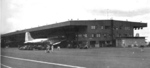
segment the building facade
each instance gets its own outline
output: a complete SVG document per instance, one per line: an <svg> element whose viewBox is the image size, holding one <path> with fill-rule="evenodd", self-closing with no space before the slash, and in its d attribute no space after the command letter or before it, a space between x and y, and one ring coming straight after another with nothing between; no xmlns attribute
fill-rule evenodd
<svg viewBox="0 0 150 68"><path fill-rule="evenodd" d="M80 45L88 45L90 47L115 47L116 45L116 40L117 38L128 37L134 37L134 29L142 29L143 27L147 27L147 25L146 23L136 22L127 21L113 20L72 20L64 22L55 24L43 26L35 28L28 29L19 31L6 34L2 35L3 44L6 44L6 42L12 42L10 41L17 42L19 41L17 40L22 40L19 42L23 43L24 39L24 33L27 32L31 32L31 34L34 38L47 37L62 36L66 38L67 44L64 45L64 47L67 47L68 44L70 44L76 47L78 47Z"/></svg>
<svg viewBox="0 0 150 68"><path fill-rule="evenodd" d="M142 29L142 28L147 26L147 24L145 23L132 22L126 21L110 20L93 20L91 21L71 21L72 24L79 25L86 25L85 30L82 30L78 32L78 41L82 43L84 41L88 43L88 45L90 45L92 47L109 47L116 46L116 38L129 37L134 37L134 29Z"/></svg>

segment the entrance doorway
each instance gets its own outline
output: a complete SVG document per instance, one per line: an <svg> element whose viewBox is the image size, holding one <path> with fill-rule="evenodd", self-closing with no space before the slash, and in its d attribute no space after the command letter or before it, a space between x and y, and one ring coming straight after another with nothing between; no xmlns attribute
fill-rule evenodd
<svg viewBox="0 0 150 68"><path fill-rule="evenodd" d="M99 41L99 45L100 47L104 47L105 45L105 41Z"/></svg>
<svg viewBox="0 0 150 68"><path fill-rule="evenodd" d="M96 41L90 41L90 45L91 47L95 47Z"/></svg>

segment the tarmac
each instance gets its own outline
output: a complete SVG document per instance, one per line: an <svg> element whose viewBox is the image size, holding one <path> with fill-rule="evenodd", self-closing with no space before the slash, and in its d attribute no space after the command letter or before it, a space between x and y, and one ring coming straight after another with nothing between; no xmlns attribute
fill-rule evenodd
<svg viewBox="0 0 150 68"><path fill-rule="evenodd" d="M1 51L1 68L150 68L150 48L144 48L144 52L143 50L142 52L140 48L100 48L82 49L73 49L61 48L59 51L58 49L54 49L54 51L46 54L44 50L20 50L16 48L2 48Z"/></svg>

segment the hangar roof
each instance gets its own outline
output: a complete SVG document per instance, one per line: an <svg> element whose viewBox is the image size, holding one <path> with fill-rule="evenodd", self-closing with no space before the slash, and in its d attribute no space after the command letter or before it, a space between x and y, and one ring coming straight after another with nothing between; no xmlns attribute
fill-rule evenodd
<svg viewBox="0 0 150 68"><path fill-rule="evenodd" d="M8 34L4 34L1 36L7 36L21 33L29 32L41 30L55 28L65 26L69 26L70 24L71 23L67 21L65 22L64 22L53 24L41 26L27 29L23 30L18 30L14 32L6 33Z"/></svg>

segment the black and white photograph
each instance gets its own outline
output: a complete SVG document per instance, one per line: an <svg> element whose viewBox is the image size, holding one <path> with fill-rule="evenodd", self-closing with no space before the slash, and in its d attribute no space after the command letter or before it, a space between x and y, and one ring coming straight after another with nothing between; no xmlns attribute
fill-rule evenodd
<svg viewBox="0 0 150 68"><path fill-rule="evenodd" d="M0 0L0 68L150 68L150 0Z"/></svg>

